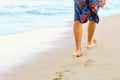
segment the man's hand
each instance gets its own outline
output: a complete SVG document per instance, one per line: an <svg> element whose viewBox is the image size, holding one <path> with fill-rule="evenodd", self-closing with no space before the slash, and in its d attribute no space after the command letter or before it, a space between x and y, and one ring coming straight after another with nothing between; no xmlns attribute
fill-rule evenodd
<svg viewBox="0 0 120 80"><path fill-rule="evenodd" d="M99 2L99 7L103 7L106 3L106 0L101 0L100 4Z"/></svg>

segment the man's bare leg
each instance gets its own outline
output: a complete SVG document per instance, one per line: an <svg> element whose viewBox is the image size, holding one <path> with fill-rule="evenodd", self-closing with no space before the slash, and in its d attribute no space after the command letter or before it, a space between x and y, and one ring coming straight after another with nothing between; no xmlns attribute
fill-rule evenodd
<svg viewBox="0 0 120 80"><path fill-rule="evenodd" d="M89 49L97 45L95 44L97 43L95 39L93 41L93 37L95 30L96 26L96 22L93 20L94 21L89 21L88 26L88 37L87 48Z"/></svg>
<svg viewBox="0 0 120 80"><path fill-rule="evenodd" d="M73 27L74 35L76 47L76 50L74 54L77 58L78 57L82 56L81 50L81 46L82 32L82 23L78 22L80 21L75 21Z"/></svg>

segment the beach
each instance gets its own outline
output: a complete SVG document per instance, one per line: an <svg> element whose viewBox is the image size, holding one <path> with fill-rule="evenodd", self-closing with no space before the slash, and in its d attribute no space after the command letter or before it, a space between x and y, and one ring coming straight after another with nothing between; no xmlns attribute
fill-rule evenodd
<svg viewBox="0 0 120 80"><path fill-rule="evenodd" d="M6 52L10 53L13 52L7 48L13 48L12 50L17 50L14 53L20 54L28 52L36 53L33 51L37 51L37 55L33 57L32 56L32 55L24 62L16 66L11 67L10 70L6 71L0 72L0 79L3 80L3 79L8 80L120 80L120 75L119 77L120 71L120 50L119 46L120 42L119 43L120 39L119 37L120 31L119 32L120 26L119 21L120 15L114 15L116 16L112 16L100 19L100 22L97 26L95 34L95 38L97 39L97 46L90 49L86 49L87 35L87 28L86 23L83 27L82 52L84 56L77 58L73 55L75 47L74 40L73 32L72 29L72 25L71 25L69 30L61 33L64 37L56 39L56 40L50 42L50 46L48 50L40 51L39 50L39 42L40 38L34 36L39 36L39 29L38 31L34 31L22 33L15 35L14 34L9 36L0 36L1 41L0 43L6 39L8 40L8 43L6 43L7 49L4 45L5 44L0 45L1 49ZM22 45L23 43L27 45L27 47ZM19 44L16 44L18 40ZM23 59L28 57L25 56ZM35 43L34 46L32 43ZM29 41L27 40L32 39ZM19 47L16 46L19 45ZM29 37L34 37L32 38ZM29 45L30 42L31 44Z"/></svg>

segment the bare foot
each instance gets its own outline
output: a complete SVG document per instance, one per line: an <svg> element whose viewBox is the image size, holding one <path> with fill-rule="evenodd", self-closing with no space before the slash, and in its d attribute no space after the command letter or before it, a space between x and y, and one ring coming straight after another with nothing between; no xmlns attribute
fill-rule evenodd
<svg viewBox="0 0 120 80"><path fill-rule="evenodd" d="M74 56L78 57L82 56L82 53L79 51L77 51L73 53L74 55Z"/></svg>
<svg viewBox="0 0 120 80"><path fill-rule="evenodd" d="M94 40L92 42L87 44L86 48L89 49L96 46L97 42L94 38Z"/></svg>

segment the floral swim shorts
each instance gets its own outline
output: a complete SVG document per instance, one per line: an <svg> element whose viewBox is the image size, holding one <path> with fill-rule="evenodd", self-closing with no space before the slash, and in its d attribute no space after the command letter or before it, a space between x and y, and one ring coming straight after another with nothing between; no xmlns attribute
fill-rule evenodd
<svg viewBox="0 0 120 80"><path fill-rule="evenodd" d="M82 23L86 23L89 19L90 21L93 20L97 23L99 22L99 18L98 14L99 6L98 5L99 1L97 0L74 0L75 13L74 16L74 21L76 21L76 20L81 22Z"/></svg>

